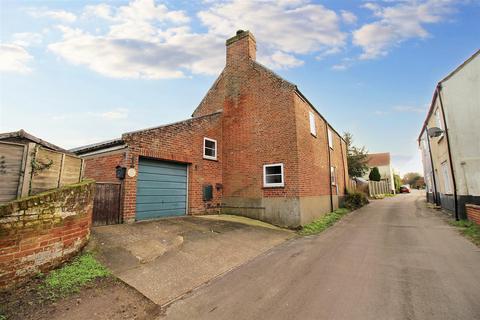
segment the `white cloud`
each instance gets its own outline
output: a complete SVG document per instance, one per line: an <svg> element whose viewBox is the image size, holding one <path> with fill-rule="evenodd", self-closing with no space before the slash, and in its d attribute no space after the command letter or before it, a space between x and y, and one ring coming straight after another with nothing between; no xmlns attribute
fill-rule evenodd
<svg viewBox="0 0 480 320"><path fill-rule="evenodd" d="M67 114L57 114L51 117L53 120L58 121L65 121L63 120L73 119L77 120L81 118L99 118L113 121L118 120L127 119L130 111L126 108L116 108L111 110L100 112L73 113Z"/></svg>
<svg viewBox="0 0 480 320"><path fill-rule="evenodd" d="M425 108L410 106L396 106L392 108L395 112L405 112L422 113L426 113L427 109L425 106Z"/></svg>
<svg viewBox="0 0 480 320"><path fill-rule="evenodd" d="M189 19L183 11L170 10L163 4L156 5L152 0L136 0L125 6L115 7L105 5L87 6L84 16L101 18L110 24L107 31L102 33L98 31L94 34L81 29L64 26L59 27L63 35L63 40L48 45L50 50L71 63L79 65L85 65L94 71L106 76L118 78L136 78L155 79L184 77L186 72L214 74L220 70L223 64L223 41L208 34L200 34L192 32L188 24Z"/></svg>
<svg viewBox="0 0 480 320"><path fill-rule="evenodd" d="M42 42L43 38L42 34L29 32L24 32L22 33L16 33L12 35L12 39L13 39L12 43L21 46L26 47L39 44Z"/></svg>
<svg viewBox="0 0 480 320"><path fill-rule="evenodd" d="M61 21L67 23L72 23L76 21L77 19L76 15L70 12L63 10L50 10L42 8L30 8L26 11L32 16L38 18L43 18L43 17Z"/></svg>
<svg viewBox="0 0 480 320"><path fill-rule="evenodd" d="M304 62L298 59L293 55L281 51L277 51L272 54L268 56L260 56L259 59L261 61L265 64L275 69L280 69L291 68L303 65Z"/></svg>
<svg viewBox="0 0 480 320"><path fill-rule="evenodd" d="M332 66L332 70L338 71L342 71L347 70L349 66L347 64L343 63L338 63L340 64L336 64Z"/></svg>
<svg viewBox="0 0 480 320"><path fill-rule="evenodd" d="M124 119L126 119L128 116L128 109L124 108L119 108L117 109L101 113L98 114L100 117L111 120Z"/></svg>
<svg viewBox="0 0 480 320"><path fill-rule="evenodd" d="M341 10L341 16L343 21L348 24L355 24L357 21L357 16L351 12L343 10Z"/></svg>
<svg viewBox="0 0 480 320"><path fill-rule="evenodd" d="M32 61L33 57L23 47L16 44L0 44L0 72L6 72L26 74L32 71L27 64Z"/></svg>
<svg viewBox="0 0 480 320"><path fill-rule="evenodd" d="M364 4L365 8L372 11L374 16L378 18L377 21L363 25L358 29L353 32L353 44L362 47L363 51L360 57L362 59L371 59L386 55L393 46L405 40L416 38L425 38L429 36L428 32L425 28L425 24L430 24L442 22L449 13L453 12L452 4L453 0L408 0L397 2L393 5L383 7L377 3L368 3Z"/></svg>
<svg viewBox="0 0 480 320"><path fill-rule="evenodd" d="M345 44L346 34L339 29L340 17L333 11L328 9L321 5L314 4L304 1L263 1L236 0L217 4L208 9L199 12L198 16L204 25L208 28L209 32L225 39L232 35L235 30L242 29L248 29L256 36L258 46L264 51L263 56L271 56L267 61L273 61L273 53L282 52L298 60L294 55L316 53L320 55L324 52L334 49L342 48ZM283 67L287 67L293 62L289 59Z"/></svg>
<svg viewBox="0 0 480 320"><path fill-rule="evenodd" d="M84 29L65 26L58 26L63 36L61 40L49 45L48 49L73 64L86 66L92 70L106 76L118 78L139 78L154 79L183 77L192 74L217 74L224 65L225 40L233 35L238 28L250 29L255 35L259 44L259 60L269 66L277 69L297 67L304 63L298 56L309 53L326 54L339 51L345 44L346 34L340 31L340 18L335 12L320 5L310 4L306 1L288 0L279 2L269 1L235 1L211 4L209 8L199 12L198 16L206 28L206 32L200 33L192 31L190 18L183 11L171 10L163 4L157 4L152 0L135 0L124 6L111 6L107 4L101 4L85 7L82 17L92 22L89 26L93 33ZM96 26L100 17L102 21L102 29Z"/></svg>

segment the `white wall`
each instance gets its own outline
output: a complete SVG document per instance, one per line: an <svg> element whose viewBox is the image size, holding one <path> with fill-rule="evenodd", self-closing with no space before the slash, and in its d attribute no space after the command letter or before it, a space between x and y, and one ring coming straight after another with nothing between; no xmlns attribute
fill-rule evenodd
<svg viewBox="0 0 480 320"><path fill-rule="evenodd" d="M452 159L457 187L457 191L459 195L467 195L480 196L480 56L479 54L449 79L442 83L442 89L440 90L446 116Z"/></svg>

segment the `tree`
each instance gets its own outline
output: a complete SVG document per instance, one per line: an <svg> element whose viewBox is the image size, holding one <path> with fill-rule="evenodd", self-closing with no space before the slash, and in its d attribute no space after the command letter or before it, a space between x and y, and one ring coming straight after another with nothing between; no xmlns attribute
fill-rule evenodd
<svg viewBox="0 0 480 320"><path fill-rule="evenodd" d="M401 178L398 174L394 174L393 176L395 189L397 191L399 191L399 189L402 184L402 182Z"/></svg>
<svg viewBox="0 0 480 320"><path fill-rule="evenodd" d="M407 184L413 187L415 186L417 181L423 177L418 173L416 172L408 172L410 173L406 173L403 178L402 181L404 184Z"/></svg>
<svg viewBox="0 0 480 320"><path fill-rule="evenodd" d="M373 167L371 171L370 172L369 176L369 180L374 181L379 181L381 180L381 176L378 167Z"/></svg>
<svg viewBox="0 0 480 320"><path fill-rule="evenodd" d="M348 170L349 176L354 177L361 177L368 172L369 168L367 164L368 151L366 150L364 146L358 147L353 145L353 135L348 132L344 132L344 139L346 143L347 151L347 156Z"/></svg>

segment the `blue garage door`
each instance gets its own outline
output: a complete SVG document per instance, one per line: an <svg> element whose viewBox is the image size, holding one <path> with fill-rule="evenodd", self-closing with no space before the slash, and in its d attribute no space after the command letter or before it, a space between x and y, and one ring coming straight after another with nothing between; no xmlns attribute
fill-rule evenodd
<svg viewBox="0 0 480 320"><path fill-rule="evenodd" d="M146 159L140 159L137 182L136 220L143 220L171 216L178 216L186 214L187 191L187 165Z"/></svg>

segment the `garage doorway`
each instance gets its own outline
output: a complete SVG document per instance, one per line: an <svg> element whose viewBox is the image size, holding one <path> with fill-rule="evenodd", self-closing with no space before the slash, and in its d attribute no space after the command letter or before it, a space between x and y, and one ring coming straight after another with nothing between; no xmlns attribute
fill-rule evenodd
<svg viewBox="0 0 480 320"><path fill-rule="evenodd" d="M139 165L137 183L136 212L136 220L145 220L171 216L179 216L186 215L187 209L187 190L188 180L187 165L178 163L162 161L144 158L140 158Z"/></svg>

